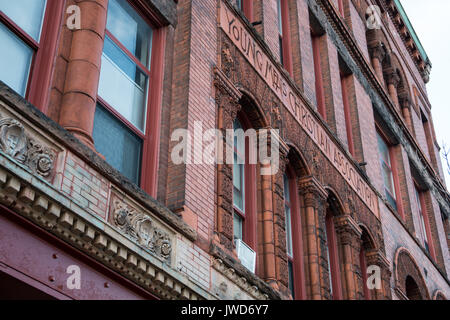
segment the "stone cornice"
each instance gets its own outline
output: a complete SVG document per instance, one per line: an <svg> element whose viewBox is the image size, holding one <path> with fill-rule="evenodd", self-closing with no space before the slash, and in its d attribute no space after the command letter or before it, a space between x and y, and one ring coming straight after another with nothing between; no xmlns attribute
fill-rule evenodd
<svg viewBox="0 0 450 320"><path fill-rule="evenodd" d="M101 174L106 178L121 188L125 193L138 202L162 220L194 242L197 238L197 232L182 220L179 214L174 213L151 197L136 185L130 181L110 165L96 153L82 143L66 130L45 115L36 108L13 91L0 80L0 101L11 108L39 129L49 135L59 143L67 148L88 163Z"/></svg>
<svg viewBox="0 0 450 320"><path fill-rule="evenodd" d="M224 274L228 278L249 294L258 299L269 300L280 300L281 298L280 294L253 273L248 270L239 262L234 258L229 255L217 245L211 243L210 252L214 258L213 267L218 271Z"/></svg>
<svg viewBox="0 0 450 320"><path fill-rule="evenodd" d="M72 246L127 278L158 297L165 299L188 299L192 300L205 299L214 299L214 297L179 273L166 261L143 246L113 227L79 207L76 203L57 190L43 179L37 178L22 165L1 153L0 158L0 203Z"/></svg>

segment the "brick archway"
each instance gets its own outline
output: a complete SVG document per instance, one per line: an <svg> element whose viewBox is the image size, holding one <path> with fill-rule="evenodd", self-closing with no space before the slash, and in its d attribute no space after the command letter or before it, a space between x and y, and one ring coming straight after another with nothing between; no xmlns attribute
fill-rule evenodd
<svg viewBox="0 0 450 320"><path fill-rule="evenodd" d="M406 299L416 300L430 300L430 296L424 279L416 261L405 248L402 247L398 249L394 259L395 290L400 299L408 300Z"/></svg>
<svg viewBox="0 0 450 320"><path fill-rule="evenodd" d="M448 300L444 294L441 290L436 290L433 296L433 300Z"/></svg>

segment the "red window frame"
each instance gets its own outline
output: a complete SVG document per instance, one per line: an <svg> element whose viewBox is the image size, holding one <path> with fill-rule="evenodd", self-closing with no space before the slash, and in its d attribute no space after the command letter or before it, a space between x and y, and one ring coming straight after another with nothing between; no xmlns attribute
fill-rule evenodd
<svg viewBox="0 0 450 320"><path fill-rule="evenodd" d="M300 203L297 186L297 178L292 167L288 165L286 173L288 179L289 187L290 203L285 200L285 204L290 208L291 214L291 232L293 256L287 255L289 260L292 264L293 268L293 279L295 299L300 300L306 299L306 286L304 265L303 248L302 226L300 208Z"/></svg>
<svg viewBox="0 0 450 320"><path fill-rule="evenodd" d="M320 114L325 121L327 120L326 108L325 103L325 96L323 84L323 78L321 62L321 53L320 46L321 36L315 33L311 27L311 36L312 46L314 65L315 81L315 85L317 104L319 114Z"/></svg>
<svg viewBox="0 0 450 320"><path fill-rule="evenodd" d="M281 59L283 67L288 71L291 76L293 76L292 48L291 43L290 35L289 12L289 6L287 0L277 0L278 4L278 9L282 12L278 12L278 17L279 21L279 39Z"/></svg>
<svg viewBox="0 0 450 320"><path fill-rule="evenodd" d="M329 267L331 272L330 276L332 285L332 294L333 300L342 300L342 289L339 257L335 227L334 222L334 217L332 212L328 211L326 217L326 222L327 246L329 254Z"/></svg>
<svg viewBox="0 0 450 320"><path fill-rule="evenodd" d="M419 219L423 219L426 234L422 236L426 237L426 238L428 242L429 252L434 261L435 260L436 260L435 250L431 232L427 208L424 196L424 192L420 190L416 181L414 179L414 184L415 192L417 192L419 199L415 198L418 206L419 213L418 211L419 217ZM423 242L422 245L426 245ZM422 233L422 230L419 231ZM416 194L415 197L417 197Z"/></svg>
<svg viewBox="0 0 450 320"><path fill-rule="evenodd" d="M253 22L253 0L240 0L240 8L249 21L249 22Z"/></svg>
<svg viewBox="0 0 450 320"><path fill-rule="evenodd" d="M2 23L21 40L34 51L27 83L25 98L26 99L44 113L47 113L49 92L50 84L53 72L53 62L55 57L61 20L63 15L64 1L56 0L47 0L42 26L40 41L38 42L29 35L4 13L0 11L0 22Z"/></svg>
<svg viewBox="0 0 450 320"><path fill-rule="evenodd" d="M401 198L401 192L399 179L398 174L397 163L394 149L392 145L386 136L378 125L376 125L376 131L388 148L389 152L389 159L391 163L390 165L385 162L381 155L380 156L379 161L383 161L385 165L389 168L391 172L394 185L394 190L396 194L394 197L389 191L383 183L385 191L389 193L389 194L395 201L397 205L397 210L403 220L405 219L404 215L402 199Z"/></svg>
<svg viewBox="0 0 450 320"><path fill-rule="evenodd" d="M147 95L146 121L145 134L126 119L110 105L97 94L97 102L126 126L131 131L139 137L142 141L142 152L140 182L140 187L150 195L156 198L157 192L157 171L158 165L161 112L163 73L163 66L167 28L164 28L155 15L150 9L141 4L126 0L131 6L143 19L152 29L153 33L151 52L150 70L141 63L121 42L105 28L105 34L147 75L149 83Z"/></svg>
<svg viewBox="0 0 450 320"><path fill-rule="evenodd" d="M338 8L339 12L343 18L344 16L345 18L345 13L343 0L338 0Z"/></svg>
<svg viewBox="0 0 450 320"><path fill-rule="evenodd" d="M244 179L244 199L245 213L235 206L233 201L233 207L234 213L241 217L243 226L243 241L256 252L257 250L256 216L257 203L256 192L256 171L257 167L256 164L250 164L250 159L249 155L250 149L249 139L245 137L245 150ZM239 113L238 118L242 126L243 130L247 130L251 128L251 124L248 118L243 113Z"/></svg>
<svg viewBox="0 0 450 320"><path fill-rule="evenodd" d="M341 72L340 76L342 93L343 104L345 120L346 130L348 142L348 149L352 156L355 156L355 152L353 134L352 128L351 113L347 89L347 83L349 79L350 76L346 76Z"/></svg>

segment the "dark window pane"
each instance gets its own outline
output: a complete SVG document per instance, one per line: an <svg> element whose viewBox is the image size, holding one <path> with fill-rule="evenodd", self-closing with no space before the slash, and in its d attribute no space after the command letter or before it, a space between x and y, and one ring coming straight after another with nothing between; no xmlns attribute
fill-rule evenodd
<svg viewBox="0 0 450 320"><path fill-rule="evenodd" d="M398 210L396 200L392 197L388 190L386 188L386 196L389 203L397 212Z"/></svg>
<svg viewBox="0 0 450 320"><path fill-rule="evenodd" d="M293 299L295 299L294 284L293 269L293 265L292 261L290 261L288 262L289 276L289 288L291 292Z"/></svg>
<svg viewBox="0 0 450 320"><path fill-rule="evenodd" d="M142 140L121 122L98 104L95 115L93 137L97 151L105 157L108 163L119 171L133 182L139 185L141 165Z"/></svg>

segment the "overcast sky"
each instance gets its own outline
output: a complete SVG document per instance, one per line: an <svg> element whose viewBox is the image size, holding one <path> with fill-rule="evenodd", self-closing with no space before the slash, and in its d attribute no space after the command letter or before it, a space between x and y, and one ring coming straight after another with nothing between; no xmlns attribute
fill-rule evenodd
<svg viewBox="0 0 450 320"><path fill-rule="evenodd" d="M438 142L442 146L445 141L448 149L450 147L450 101L449 97L450 89L450 33L450 0L400 0L432 64L432 68L430 81L427 85L428 96L432 106L432 114ZM450 176L446 174L447 187L450 191ZM447 173L445 161L442 161L445 172Z"/></svg>

